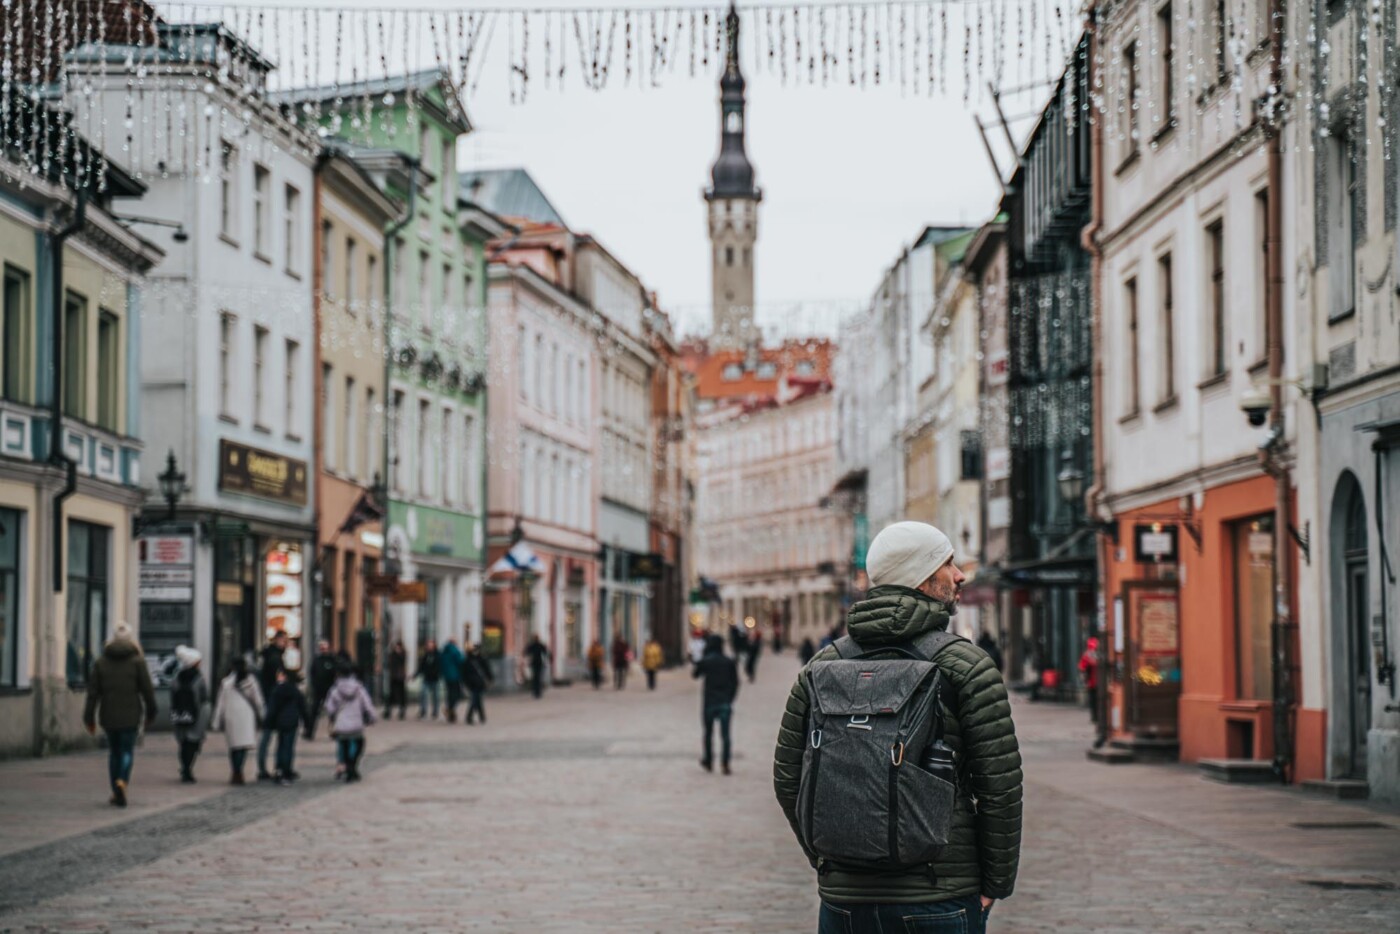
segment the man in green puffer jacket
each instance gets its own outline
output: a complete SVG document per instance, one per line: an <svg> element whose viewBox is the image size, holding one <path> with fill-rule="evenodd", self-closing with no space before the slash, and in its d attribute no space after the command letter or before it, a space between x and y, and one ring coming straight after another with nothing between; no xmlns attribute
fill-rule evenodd
<svg viewBox="0 0 1400 934"><path fill-rule="evenodd" d="M934 659L954 694L945 713L947 741L956 754L961 779L949 843L927 871L877 874L847 870L807 854L817 873L822 904L819 931L859 932L902 929L914 921L959 925L958 930L982 932L993 901L1013 893L1019 858L1022 802L1021 761L1003 678L988 655L970 642L958 640L945 647ZM886 528L871 542L866 565L872 586L866 599L850 607L847 632L871 658L881 658L880 648L905 645L930 631L947 629L965 579L954 563L951 543L941 531L924 523L900 522ZM809 710L806 681L800 676L792 688L780 726L774 765L774 791L794 832L798 834L797 805ZM839 657L830 646L812 659L813 666Z"/></svg>

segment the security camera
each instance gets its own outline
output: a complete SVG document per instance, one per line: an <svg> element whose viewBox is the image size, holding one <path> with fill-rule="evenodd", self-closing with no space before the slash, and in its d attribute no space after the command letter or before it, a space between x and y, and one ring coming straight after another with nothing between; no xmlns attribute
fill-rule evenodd
<svg viewBox="0 0 1400 934"><path fill-rule="evenodd" d="M1240 407L1252 427L1261 427L1266 423L1271 407L1271 399L1268 393L1257 389L1250 389L1240 400Z"/></svg>

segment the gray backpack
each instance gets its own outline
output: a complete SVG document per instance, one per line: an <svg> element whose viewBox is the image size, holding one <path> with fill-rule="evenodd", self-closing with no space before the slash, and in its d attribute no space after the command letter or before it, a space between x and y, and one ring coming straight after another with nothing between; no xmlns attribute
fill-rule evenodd
<svg viewBox="0 0 1400 934"><path fill-rule="evenodd" d="M810 704L807 741L799 784L798 815L802 841L819 859L857 870L881 872L928 866L949 841L956 791L950 754L942 743L944 722L937 698L946 680L932 660L944 647L962 637L939 630L903 646L881 646L870 654L897 651L903 658L869 659L848 635L833 643L841 659L811 664L805 672ZM939 768L942 777L926 770L926 755L939 748L948 768Z"/></svg>

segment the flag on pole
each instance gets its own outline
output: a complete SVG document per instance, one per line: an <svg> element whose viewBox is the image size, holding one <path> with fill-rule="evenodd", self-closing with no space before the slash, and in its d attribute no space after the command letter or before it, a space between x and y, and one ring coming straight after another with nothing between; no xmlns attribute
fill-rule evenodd
<svg viewBox="0 0 1400 934"><path fill-rule="evenodd" d="M510 550L493 564L489 570L491 574L510 572L518 573L526 570L536 573L543 573L545 569L544 563L533 551L526 542L522 541L512 546Z"/></svg>

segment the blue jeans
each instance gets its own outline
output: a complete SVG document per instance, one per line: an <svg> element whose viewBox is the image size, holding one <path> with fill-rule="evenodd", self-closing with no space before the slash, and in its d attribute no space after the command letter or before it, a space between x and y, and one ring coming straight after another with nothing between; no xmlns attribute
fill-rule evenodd
<svg viewBox="0 0 1400 934"><path fill-rule="evenodd" d="M820 909L818 934L928 934L985 934L989 910L984 913L978 896L969 896L935 903L913 904L864 904L836 905L823 901Z"/></svg>
<svg viewBox="0 0 1400 934"><path fill-rule="evenodd" d="M282 777L289 777L293 771L293 767L297 732L295 728L290 731L278 731L277 737L276 760L276 770Z"/></svg>
<svg viewBox="0 0 1400 934"><path fill-rule="evenodd" d="M134 760L134 751L138 730L132 729L106 730L109 749L109 782L114 793L118 779L129 784Z"/></svg>
<svg viewBox="0 0 1400 934"><path fill-rule="evenodd" d="M704 710L704 762L708 764L713 763L712 741L714 724L718 722L720 728L721 744L721 763L727 766L730 761L731 753L730 724L733 705L727 704L707 706Z"/></svg>
<svg viewBox="0 0 1400 934"><path fill-rule="evenodd" d="M428 700L430 695L432 700L432 715L435 720L439 714L440 694L440 682L429 682L425 680L422 684L419 707L420 717L426 716L428 708Z"/></svg>

